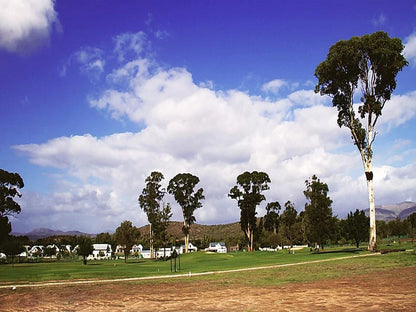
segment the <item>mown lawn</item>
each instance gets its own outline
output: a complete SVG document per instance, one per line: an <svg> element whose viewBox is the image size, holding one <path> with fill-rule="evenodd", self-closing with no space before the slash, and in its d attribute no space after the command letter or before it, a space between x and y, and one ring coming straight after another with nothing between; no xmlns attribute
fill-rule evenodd
<svg viewBox="0 0 416 312"><path fill-rule="evenodd" d="M245 252L222 254L209 254L201 252L181 256L181 270L176 273L171 273L171 261L139 260L130 259L126 265L123 260L99 261L89 261L87 265L82 265L82 261L75 261L67 262L61 261L42 263L26 263L10 265L0 265L0 285L15 283L67 280L90 279L107 279L140 277L186 273L190 272L194 273L218 271L296 263L344 257L361 254L368 254L364 252L344 252L338 248L336 253L313 254L307 249L290 254L286 251L272 252L257 252L249 253ZM241 276L248 277L251 284L273 284L294 281L302 281L343 276L354 274L361 274L375 270L416 265L416 255L411 252L397 252L384 255L316 263L263 270L228 273L226 283L236 283L241 282ZM224 281L222 273L209 276L194 277L200 279L218 279Z"/></svg>

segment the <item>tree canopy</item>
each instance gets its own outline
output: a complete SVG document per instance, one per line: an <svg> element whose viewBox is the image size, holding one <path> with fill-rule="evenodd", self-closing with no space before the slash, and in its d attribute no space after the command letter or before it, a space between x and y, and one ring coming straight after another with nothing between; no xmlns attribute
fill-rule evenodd
<svg viewBox="0 0 416 312"><path fill-rule="evenodd" d="M399 71L408 64L402 53L404 48L399 38L390 38L385 32L379 31L372 34L340 41L331 46L326 59L318 65L315 71L315 76L319 79L314 92L332 97L333 106L338 109L338 125L349 129L353 141L360 153L367 181L370 212L370 233L369 250L376 250L376 230L372 164L373 151L372 146L376 135L375 126L387 101L391 99L391 95L396 87L396 77ZM361 102L356 110L353 103L358 95Z"/></svg>
<svg viewBox="0 0 416 312"><path fill-rule="evenodd" d="M203 192L203 188L199 188L199 189L195 191L195 187L200 181L198 177L193 175L189 173L180 173L170 180L169 184L167 189L169 193L173 195L177 203L181 206L184 220L184 224L182 230L185 236L185 252L188 253L189 237L189 233L191 225L196 221L194 214L195 210L202 207L201 200L205 199Z"/></svg>
<svg viewBox="0 0 416 312"><path fill-rule="evenodd" d="M293 241L296 235L295 230L296 232L296 228L295 225L297 221L298 214L293 204L289 201L287 201L284 206L285 206L285 210L283 212L280 217L280 221L282 225L283 229L282 230L283 234L285 237L289 242L290 246L293 246Z"/></svg>
<svg viewBox="0 0 416 312"><path fill-rule="evenodd" d="M277 201L273 202L271 202L267 204L266 209L266 214L264 218L264 228L268 231L272 232L276 234L278 229L279 223L279 213L281 209L281 204Z"/></svg>
<svg viewBox="0 0 416 312"><path fill-rule="evenodd" d="M271 181L267 173L254 171L252 172L244 172L237 177L237 183L230 191L228 195L231 199L236 199L240 210L240 222L241 228L249 242L248 247L249 251L253 251L254 241L254 232L255 234L257 220L256 215L256 208L261 202L265 200L265 197L262 192L269 189L269 184Z"/></svg>
<svg viewBox="0 0 416 312"><path fill-rule="evenodd" d="M330 238L332 233L334 233L334 229L335 223L332 214L332 207L331 209L332 201L328 195L329 189L327 184L320 181L320 180L315 174L310 179L305 181L306 187L304 194L308 202L305 205L305 214L306 236L309 242L313 243L317 242L324 249L324 243Z"/></svg>
<svg viewBox="0 0 416 312"><path fill-rule="evenodd" d="M147 215L150 226L150 240L151 258L154 254L154 243L163 245L166 241L166 230L170 219L172 215L170 205L163 202L163 200L166 190L162 187L161 182L164 178L162 173L154 171L145 181L146 185L139 197L139 202L140 206Z"/></svg>
<svg viewBox="0 0 416 312"><path fill-rule="evenodd" d="M18 173L11 173L4 170L0 169L0 216L2 217L10 215L18 214L21 212L21 208L19 204L13 199L16 197L21 197L19 190L24 187L24 183L21 177Z"/></svg>
<svg viewBox="0 0 416 312"><path fill-rule="evenodd" d="M17 173L11 173L7 171L0 169L0 244L9 238L8 236L12 229L9 221L8 216L13 215L19 214L21 212L21 208L19 204L15 201L15 197L21 197L19 190L24 187L24 183L22 177Z"/></svg>
<svg viewBox="0 0 416 312"><path fill-rule="evenodd" d="M125 262L127 262L127 259L131 249L132 249L133 245L137 243L140 233L138 228L132 225L133 224L129 221L125 221L120 224L120 226L116 229L115 236L116 242L124 247Z"/></svg>
<svg viewBox="0 0 416 312"><path fill-rule="evenodd" d="M83 258L83 264L85 265L87 262L86 258L93 252L94 248L93 249L92 239L88 236L80 235L77 240L78 246L78 252L77 250L78 255L82 256Z"/></svg>
<svg viewBox="0 0 416 312"><path fill-rule="evenodd" d="M348 215L345 221L345 228L344 230L346 234L346 238L354 241L358 249L360 242L368 239L369 233L369 218L366 216L364 211L356 209L356 210L353 214L352 210Z"/></svg>

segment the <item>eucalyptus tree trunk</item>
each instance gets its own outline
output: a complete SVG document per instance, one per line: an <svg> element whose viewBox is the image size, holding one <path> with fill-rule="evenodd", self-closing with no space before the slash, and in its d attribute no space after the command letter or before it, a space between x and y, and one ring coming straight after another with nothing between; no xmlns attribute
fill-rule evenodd
<svg viewBox="0 0 416 312"><path fill-rule="evenodd" d="M376 236L376 227L375 204L374 196L373 179L373 174L371 170L372 169L371 160L366 166L366 173L368 195L369 205L370 228L370 233L368 249L370 251L376 251L377 249Z"/></svg>
<svg viewBox="0 0 416 312"><path fill-rule="evenodd" d="M188 229L187 230L187 232L185 236L185 253L188 253L189 241L189 227L187 223L186 222L185 220L184 223L184 228Z"/></svg>
<svg viewBox="0 0 416 312"><path fill-rule="evenodd" d="M245 232L246 235L248 239L248 250L249 252L253 251L254 234L252 230L249 227Z"/></svg>
<svg viewBox="0 0 416 312"><path fill-rule="evenodd" d="M154 254L153 239L152 225L150 222L150 258L152 259L154 258Z"/></svg>
<svg viewBox="0 0 416 312"><path fill-rule="evenodd" d="M373 179L372 162L372 158L371 143L367 148L367 154L362 149L360 152L362 157L367 184L369 207L370 227L368 251L377 251L376 222L375 205L374 192ZM373 139L373 130L371 126L369 126L368 135L368 141L372 143Z"/></svg>

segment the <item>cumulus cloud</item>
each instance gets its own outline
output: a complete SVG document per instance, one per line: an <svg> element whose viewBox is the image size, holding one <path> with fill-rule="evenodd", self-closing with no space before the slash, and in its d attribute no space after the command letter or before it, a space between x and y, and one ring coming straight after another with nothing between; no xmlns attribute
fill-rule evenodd
<svg viewBox="0 0 416 312"><path fill-rule="evenodd" d="M416 66L416 32L407 37L404 43L405 48L404 50L404 54L406 58L412 65L412 66Z"/></svg>
<svg viewBox="0 0 416 312"><path fill-rule="evenodd" d="M91 107L108 112L116 120L126 119L138 125L141 129L136 132L117 133L103 137L96 137L90 134L56 138L40 144L19 145L14 148L29 158L31 162L40 166L57 168L63 174L56 177L57 190L50 196L51 200L29 201L25 204L34 206L33 202L43 202L45 207L50 207L51 214L70 217L71 213L84 215L83 219L94 216L87 225L78 222L79 229L98 232L116 228L123 220L128 219L139 225L147 224L147 219L139 208L137 199L144 186L144 179L155 169L165 174L165 186L174 175L181 172L191 172L199 177L206 197L202 208L196 211L197 223L221 223L238 221L239 215L238 207L227 195L239 174L245 171L259 170L267 172L272 180L271 189L265 193L267 201L277 200L283 203L290 199L298 210L303 210L305 200L303 194L305 180L315 173L329 185L335 213L344 217L348 211L358 208L363 209L367 206L365 183L358 153L351 144L350 135L345 128L340 129L336 123L337 111L328 104L328 99L317 95L311 90L297 90L278 100L273 100L235 90L214 90L194 81L191 73L183 68L163 68L154 61L140 55L140 49L131 48L138 39L134 36L119 36L123 43L118 49L133 50L134 54L126 54L120 50L123 62L108 75L109 87L90 100ZM394 127L408 120L403 111L414 110L414 93L391 100L408 103L395 114L386 114L385 126ZM181 210L169 195L166 200L172 204L175 221L182 219ZM411 185L401 184L407 197L412 197L414 182L410 176ZM390 179L397 179L403 172L390 168ZM393 192L386 187L383 191L386 197ZM259 210L259 215L264 214L264 204ZM375 172L382 170L376 167Z"/></svg>
<svg viewBox="0 0 416 312"><path fill-rule="evenodd" d="M383 110L383 114L380 118L379 123L380 126L386 130L383 131L388 131L392 128L402 125L408 121L414 118L416 114L416 91L413 91L403 95L393 95L390 101L386 103Z"/></svg>
<svg viewBox="0 0 416 312"><path fill-rule="evenodd" d="M262 91L271 93L278 94L279 90L284 87L288 87L288 85L289 85L287 81L280 79L276 79L263 84L262 89Z"/></svg>
<svg viewBox="0 0 416 312"><path fill-rule="evenodd" d="M27 53L47 41L49 37L54 24L59 24L57 13L54 8L54 0L16 0L12 1L4 0L0 0L0 47L10 52L16 52L22 54Z"/></svg>

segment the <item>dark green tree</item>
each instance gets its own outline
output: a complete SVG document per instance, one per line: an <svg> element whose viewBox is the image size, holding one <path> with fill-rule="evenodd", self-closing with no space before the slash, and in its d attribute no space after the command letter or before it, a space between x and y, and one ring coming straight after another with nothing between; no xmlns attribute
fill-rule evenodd
<svg viewBox="0 0 416 312"><path fill-rule="evenodd" d="M400 237L405 235L407 231L406 230L406 224L399 218L397 218L388 222L388 227L390 228L391 234L391 235L396 236L400 239Z"/></svg>
<svg viewBox="0 0 416 312"><path fill-rule="evenodd" d="M199 188L199 189L195 191L195 187L200 181L198 177L193 175L189 173L182 173L177 175L170 180L168 187L168 193L173 195L177 203L181 206L184 220L182 230L185 236L185 253L188 253L189 239L190 227L196 220L194 214L195 210L202 207L201 200L205 199L203 192L203 188Z"/></svg>
<svg viewBox="0 0 416 312"><path fill-rule="evenodd" d="M1 244L9 238L9 234L11 231L11 225L9 221L7 216L0 216L0 246L1 248Z"/></svg>
<svg viewBox="0 0 416 312"><path fill-rule="evenodd" d="M172 214L170 204L168 203L167 205L163 204L163 208L159 211L157 221L154 228L155 244L157 247L161 246L165 248L167 243L169 239L167 232L167 230ZM164 257L166 260L166 253L164 248Z"/></svg>
<svg viewBox="0 0 416 312"><path fill-rule="evenodd" d="M13 236L9 236L8 238L4 240L1 246L0 250L6 254L8 258L10 258L12 264L14 261L14 257L18 255L24 251L26 249L24 249L22 241L17 237Z"/></svg>
<svg viewBox="0 0 416 312"><path fill-rule="evenodd" d="M360 153L366 177L370 211L370 225L369 250L374 252L377 248L376 241L376 227L372 164L373 154L372 145L375 139L376 133L375 128L377 120L381 116L385 103L390 100L392 92L396 87L396 76L408 63L402 54L404 47L399 38L391 38L384 32L379 31L372 34L339 41L330 47L326 60L319 64L315 71L315 76L319 79L314 92L332 97L333 106L338 109L338 125L349 129L353 141ZM358 107L358 117L354 108L354 100L358 94L361 101Z"/></svg>
<svg viewBox="0 0 416 312"><path fill-rule="evenodd" d="M415 212L410 215L409 215L407 219L409 227L410 233L412 239L412 243L413 243L416 230L416 212Z"/></svg>
<svg viewBox="0 0 416 312"><path fill-rule="evenodd" d="M22 179L18 173L11 173L7 171L0 169L0 245L2 241L9 239L8 236L11 231L11 225L7 216L19 214L21 212L21 208L19 204L15 201L15 197L21 197L20 189L24 187L24 183Z"/></svg>
<svg viewBox="0 0 416 312"><path fill-rule="evenodd" d="M92 239L88 236L86 236L82 235L77 238L78 249L77 254L83 257L83 264L86 265L87 263L87 257L93 252L94 248L93 249Z"/></svg>
<svg viewBox="0 0 416 312"><path fill-rule="evenodd" d="M305 181L306 187L304 194L306 198L304 221L306 226L305 230L306 237L310 243L318 243L323 250L324 248L324 243L329 239L330 239L335 229L334 219L332 215L332 201L328 196L329 189L327 184L320 181L315 174L310 179Z"/></svg>
<svg viewBox="0 0 416 312"><path fill-rule="evenodd" d="M275 234L277 234L279 223L279 213L281 209L281 204L277 201L273 202L271 202L267 204L266 209L266 214L264 217L264 228L268 231L272 232Z"/></svg>
<svg viewBox="0 0 416 312"><path fill-rule="evenodd" d="M49 246L45 247L44 252L44 256L49 257L56 256L57 254L57 253L56 249L52 246L47 247Z"/></svg>
<svg viewBox="0 0 416 312"><path fill-rule="evenodd" d="M100 244L106 244L104 243L110 244L112 239L110 234L108 232L104 232L96 235L95 239L95 243Z"/></svg>
<svg viewBox="0 0 416 312"><path fill-rule="evenodd" d="M240 226L248 241L248 250L253 252L254 242L254 235L256 231L257 222L256 213L256 208L261 202L265 200L265 196L261 193L269 188L270 179L267 173L254 171L252 172L244 172L237 177L237 184L230 191L228 195L231 198L237 200L238 207L240 208Z"/></svg>
<svg viewBox="0 0 416 312"><path fill-rule="evenodd" d="M362 241L368 240L369 232L369 217L366 216L364 211L356 209L355 213L350 212L347 217L344 224L345 228L346 238L354 241L358 249L359 245Z"/></svg>
<svg viewBox="0 0 416 312"><path fill-rule="evenodd" d="M282 235L286 238L292 248L293 242L296 237L297 234L297 230L296 226L298 214L295 208L294 209L294 204L289 201L287 201L284 206L285 206L285 210L283 212L280 216L280 224L282 225L281 229Z"/></svg>
<svg viewBox="0 0 416 312"><path fill-rule="evenodd" d="M155 236L159 237L164 235L159 231L166 231L166 227L163 226L164 224L162 220L164 215L165 217L168 215L166 210L169 209L170 211L170 207L164 205L163 200L166 190L162 187L161 182L164 178L163 174L159 172L154 171L147 177L145 181L146 185L138 199L141 208L146 214L150 225L149 229L150 233L149 234L150 242L151 258L155 257L154 256L154 246Z"/></svg>
<svg viewBox="0 0 416 312"><path fill-rule="evenodd" d="M121 225L116 229L115 236L116 242L124 247L125 262L127 263L127 259L131 249L132 249L133 245L137 243L140 235L140 232L138 228L132 225L133 224L129 221L125 221L121 223Z"/></svg>

